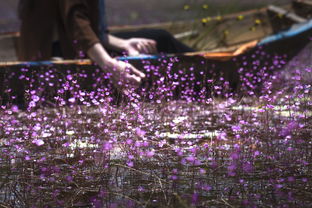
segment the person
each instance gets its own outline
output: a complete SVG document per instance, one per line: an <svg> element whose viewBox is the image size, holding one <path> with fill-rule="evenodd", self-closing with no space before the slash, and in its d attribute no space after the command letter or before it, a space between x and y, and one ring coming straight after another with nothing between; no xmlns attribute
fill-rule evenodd
<svg viewBox="0 0 312 208"><path fill-rule="evenodd" d="M108 51L113 51L119 53L124 52L131 56L141 54L152 54L160 52L168 53L185 52L192 50L175 39L168 32L161 30L149 30L147 29L130 33L121 33L114 35L109 33L105 19L105 0L20 0L19 5L19 14L21 21L20 35L18 56L20 61L31 61L48 60L55 56L60 56L66 59L82 58L87 56L95 62L105 71L111 73L111 77L114 84L121 90L125 90L138 87L145 74L130 64L113 58Z"/></svg>

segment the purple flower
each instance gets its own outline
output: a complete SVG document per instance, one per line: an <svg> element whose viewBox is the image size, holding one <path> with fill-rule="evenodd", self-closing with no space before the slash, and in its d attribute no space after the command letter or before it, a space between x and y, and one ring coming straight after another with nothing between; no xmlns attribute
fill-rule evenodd
<svg viewBox="0 0 312 208"><path fill-rule="evenodd" d="M113 147L111 143L109 142L105 142L103 146L103 150L108 151L112 149Z"/></svg>
<svg viewBox="0 0 312 208"><path fill-rule="evenodd" d="M17 107L19 106L13 105L11 109L13 113L14 112L18 112L19 108Z"/></svg>
<svg viewBox="0 0 312 208"><path fill-rule="evenodd" d="M233 159L231 160L235 160L239 159L239 153L237 152L233 152L230 157Z"/></svg>
<svg viewBox="0 0 312 208"><path fill-rule="evenodd" d="M145 191L144 187L140 186L138 188L139 193L140 192L141 192Z"/></svg>
<svg viewBox="0 0 312 208"><path fill-rule="evenodd" d="M40 139L34 139L32 142L32 143L38 145L36 146L40 146L44 145L44 141Z"/></svg>
<svg viewBox="0 0 312 208"><path fill-rule="evenodd" d="M248 173L252 172L253 168L252 164L249 162L247 162L243 164L243 168L244 172Z"/></svg>
<svg viewBox="0 0 312 208"><path fill-rule="evenodd" d="M195 204L197 203L199 198L199 194L198 193L194 193L192 196L192 203Z"/></svg>
<svg viewBox="0 0 312 208"><path fill-rule="evenodd" d="M192 155L189 156L185 158L185 159L190 162L194 162L196 158Z"/></svg>
<svg viewBox="0 0 312 208"><path fill-rule="evenodd" d="M206 170L202 168L199 170L200 174L206 174Z"/></svg>
<svg viewBox="0 0 312 208"><path fill-rule="evenodd" d="M134 165L133 161L128 161L127 164L128 167L133 167Z"/></svg>
<svg viewBox="0 0 312 208"><path fill-rule="evenodd" d="M219 140L227 141L227 134L225 132L221 132L217 137L218 141Z"/></svg>
<svg viewBox="0 0 312 208"><path fill-rule="evenodd" d="M208 191L212 190L212 187L206 184L207 185L203 185L202 188L204 191Z"/></svg>
<svg viewBox="0 0 312 208"><path fill-rule="evenodd" d="M299 125L296 121L292 121L288 123L287 126L280 131L280 135L284 137L290 135L292 131L296 130L299 126Z"/></svg>
<svg viewBox="0 0 312 208"><path fill-rule="evenodd" d="M232 126L232 128L231 126L232 130L236 132L241 130L241 127L239 126Z"/></svg>
<svg viewBox="0 0 312 208"><path fill-rule="evenodd" d="M66 176L66 180L69 182L72 182L73 181L73 177L71 176Z"/></svg>
<svg viewBox="0 0 312 208"><path fill-rule="evenodd" d="M146 156L150 158L154 156L155 152L154 150L150 150L152 151L148 151L146 154Z"/></svg>
<svg viewBox="0 0 312 208"><path fill-rule="evenodd" d="M68 75L66 76L67 80L72 80L73 79L72 75Z"/></svg>
<svg viewBox="0 0 312 208"><path fill-rule="evenodd" d="M33 102L38 102L40 100L39 96L35 95L32 95L31 97Z"/></svg>
<svg viewBox="0 0 312 208"><path fill-rule="evenodd" d="M254 153L254 157L256 157L260 155L260 153L257 149Z"/></svg>
<svg viewBox="0 0 312 208"><path fill-rule="evenodd" d="M70 98L67 100L71 103L73 103L77 100L73 97L71 98Z"/></svg>
<svg viewBox="0 0 312 208"><path fill-rule="evenodd" d="M131 139L127 139L126 141L126 145L127 144L129 145L133 143L133 140Z"/></svg>
<svg viewBox="0 0 312 208"><path fill-rule="evenodd" d="M146 133L145 131L139 128L136 128L136 134L140 137L144 137Z"/></svg>

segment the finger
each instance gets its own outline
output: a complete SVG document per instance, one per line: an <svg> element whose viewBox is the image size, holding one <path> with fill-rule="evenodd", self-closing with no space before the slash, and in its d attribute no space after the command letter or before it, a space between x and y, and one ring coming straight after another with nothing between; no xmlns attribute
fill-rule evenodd
<svg viewBox="0 0 312 208"><path fill-rule="evenodd" d="M152 40L148 40L147 43L149 51L149 53L152 53L150 54L155 53L157 52L156 46L156 42Z"/></svg>
<svg viewBox="0 0 312 208"><path fill-rule="evenodd" d="M149 40L143 39L140 43L140 48L143 53L148 54L152 52Z"/></svg>
<svg viewBox="0 0 312 208"><path fill-rule="evenodd" d="M153 40L151 41L151 45L153 49L153 53L158 53L157 46L157 42Z"/></svg>
<svg viewBox="0 0 312 208"><path fill-rule="evenodd" d="M144 42L145 44L148 48L148 52L151 53L157 53L156 41L150 39L146 39Z"/></svg>
<svg viewBox="0 0 312 208"><path fill-rule="evenodd" d="M144 78L147 76L142 72L131 65L129 64L131 66L130 71L131 69L131 73L132 73L137 76L138 76L143 79Z"/></svg>
<svg viewBox="0 0 312 208"><path fill-rule="evenodd" d="M142 43L138 43L137 46L137 48L140 54L145 53L146 53L146 50L143 44Z"/></svg>
<svg viewBox="0 0 312 208"><path fill-rule="evenodd" d="M133 44L134 49L137 50L140 54L142 50L142 46L141 42L135 42L137 43Z"/></svg>
<svg viewBox="0 0 312 208"><path fill-rule="evenodd" d="M129 49L127 52L129 56L138 56L140 54L138 50L133 49Z"/></svg>
<svg viewBox="0 0 312 208"><path fill-rule="evenodd" d="M114 86L120 91L124 94L128 94L132 91L130 90L134 90L139 87L140 83L141 83L141 79L140 78L133 75L129 75L125 77L124 76L125 80L124 81L114 82Z"/></svg>
<svg viewBox="0 0 312 208"><path fill-rule="evenodd" d="M132 75L128 74L129 75L126 75L127 84L138 86L139 86L141 82L141 78L140 77L133 74Z"/></svg>
<svg viewBox="0 0 312 208"><path fill-rule="evenodd" d="M149 54L155 53L154 52L154 50L152 44L149 42L147 42L146 47L148 51L146 52Z"/></svg>

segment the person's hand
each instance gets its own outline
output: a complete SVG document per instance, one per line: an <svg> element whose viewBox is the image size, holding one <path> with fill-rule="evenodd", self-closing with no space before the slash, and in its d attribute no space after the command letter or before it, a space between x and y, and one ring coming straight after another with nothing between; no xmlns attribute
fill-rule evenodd
<svg viewBox="0 0 312 208"><path fill-rule="evenodd" d="M137 69L135 67L128 63L121 61L115 60L108 65L107 64L108 70L112 75L111 77L112 81L115 86L116 87L125 94L129 94L130 91L139 87L140 84L142 79L145 78L145 74Z"/></svg>
<svg viewBox="0 0 312 208"><path fill-rule="evenodd" d="M94 61L106 72L111 74L111 78L114 85L122 92L128 95L131 90L132 89L136 89L140 84L142 79L145 78L145 74L140 71L130 64L125 62L119 61L109 56L109 55L100 43L95 43L87 52L88 56Z"/></svg>
<svg viewBox="0 0 312 208"><path fill-rule="evenodd" d="M140 38L132 38L125 41L125 44L123 48L129 56L136 56L140 54L153 54L157 53L156 41L150 39Z"/></svg>

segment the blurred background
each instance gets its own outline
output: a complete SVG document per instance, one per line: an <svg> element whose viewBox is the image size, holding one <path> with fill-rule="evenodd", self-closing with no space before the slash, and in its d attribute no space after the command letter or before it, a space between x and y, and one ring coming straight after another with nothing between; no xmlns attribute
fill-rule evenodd
<svg viewBox="0 0 312 208"><path fill-rule="evenodd" d="M222 15L243 10L262 7L268 4L273 4L278 5L290 2L290 0L107 0L107 17L109 25L125 25L142 24L181 20L199 18L217 15ZM19 25L18 18L16 13L19 0L0 0L0 33L17 32Z"/></svg>

